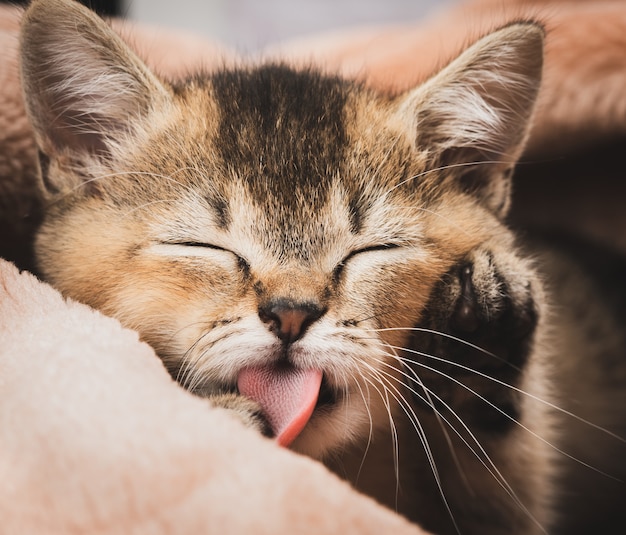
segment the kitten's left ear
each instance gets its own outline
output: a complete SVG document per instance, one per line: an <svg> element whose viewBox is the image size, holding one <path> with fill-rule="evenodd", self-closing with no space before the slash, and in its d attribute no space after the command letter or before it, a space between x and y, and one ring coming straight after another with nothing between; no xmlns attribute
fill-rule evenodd
<svg viewBox="0 0 626 535"><path fill-rule="evenodd" d="M110 153L112 140L129 132L155 108L167 102L170 97L168 90L107 24L94 13L74 0L33 0L23 17L21 32L21 76L27 111L35 132L39 147L50 159L61 154L79 154L106 155Z"/></svg>
<svg viewBox="0 0 626 535"><path fill-rule="evenodd" d="M403 122L408 126L418 148L427 151L432 158L431 166L448 166L454 181L466 191L475 195L490 210L502 218L507 212L510 194L510 174L524 147L541 80L544 32L536 23L515 23L488 35L469 48L455 60L427 82L401 97L398 111Z"/></svg>

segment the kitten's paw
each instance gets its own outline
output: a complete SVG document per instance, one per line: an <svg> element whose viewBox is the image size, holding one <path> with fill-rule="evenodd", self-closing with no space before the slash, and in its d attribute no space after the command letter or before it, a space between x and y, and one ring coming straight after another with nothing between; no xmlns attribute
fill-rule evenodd
<svg viewBox="0 0 626 535"><path fill-rule="evenodd" d="M273 432L258 403L243 396L233 393L231 394L222 394L211 396L208 398L214 406L220 407L228 410L238 418L245 425L250 428L255 429L264 436L269 437L273 437Z"/></svg>
<svg viewBox="0 0 626 535"><path fill-rule="evenodd" d="M433 291L423 318L411 343L411 348L421 354L415 359L425 366L415 368L427 387L431 389L448 405L465 412L464 419L489 430L508 426L518 415L517 391L502 384L515 386L531 353L538 316L534 292L533 274L526 262L507 252L494 253L480 248L451 269ZM414 389L419 392L419 385L413 384Z"/></svg>
<svg viewBox="0 0 626 535"><path fill-rule="evenodd" d="M439 325L452 334L483 349L482 357L472 363L480 370L506 368L518 369L524 366L531 348L533 334L537 324L537 313L532 291L531 276L524 263L509 255L497 258L490 251L478 250L448 274L448 286L444 291L452 305L449 310L449 317ZM466 359L467 355L463 349L457 346L449 349L450 356Z"/></svg>

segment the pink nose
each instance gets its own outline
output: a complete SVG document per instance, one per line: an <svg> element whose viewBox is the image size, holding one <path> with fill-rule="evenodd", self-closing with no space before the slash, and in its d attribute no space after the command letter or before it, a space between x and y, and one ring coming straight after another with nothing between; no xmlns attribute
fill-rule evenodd
<svg viewBox="0 0 626 535"><path fill-rule="evenodd" d="M322 316L324 312L318 305L311 303L296 303L285 300L277 300L271 302L264 306L259 307L259 316L264 323L268 324L268 328L279 338L286 343L292 343L302 337L306 330L311 324Z"/></svg>

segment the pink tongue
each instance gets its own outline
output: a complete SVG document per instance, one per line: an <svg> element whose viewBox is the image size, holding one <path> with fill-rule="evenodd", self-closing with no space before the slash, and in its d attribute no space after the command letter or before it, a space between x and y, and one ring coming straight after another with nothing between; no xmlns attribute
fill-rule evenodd
<svg viewBox="0 0 626 535"><path fill-rule="evenodd" d="M270 366L241 369L238 378L238 387L241 394L259 403L274 432L278 443L282 446L289 446L300 433L308 422L315 407L319 393L322 379L322 371L312 369L280 368Z"/></svg>

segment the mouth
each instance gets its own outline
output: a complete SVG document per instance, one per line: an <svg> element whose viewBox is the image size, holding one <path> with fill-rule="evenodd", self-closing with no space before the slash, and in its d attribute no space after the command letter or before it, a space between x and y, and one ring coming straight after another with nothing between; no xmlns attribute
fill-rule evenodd
<svg viewBox="0 0 626 535"><path fill-rule="evenodd" d="M258 402L268 422L279 445L288 447L299 435L315 413L329 410L338 400L338 394L321 370L297 368L293 366L282 366L269 365L241 369L237 379L237 388L240 394Z"/></svg>

